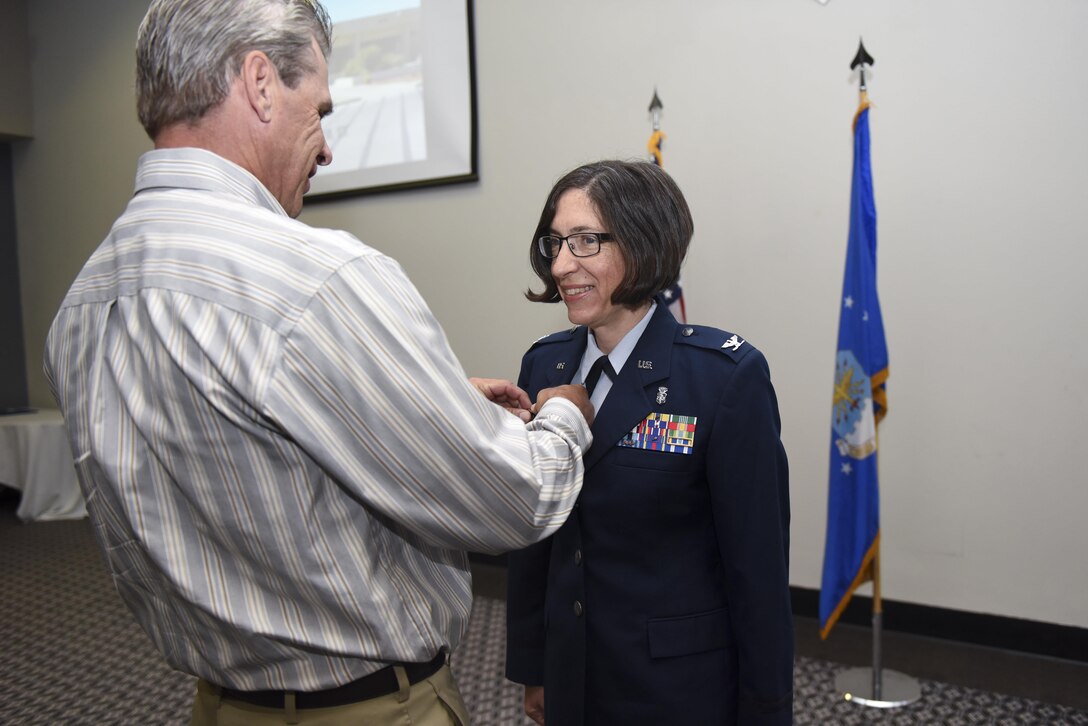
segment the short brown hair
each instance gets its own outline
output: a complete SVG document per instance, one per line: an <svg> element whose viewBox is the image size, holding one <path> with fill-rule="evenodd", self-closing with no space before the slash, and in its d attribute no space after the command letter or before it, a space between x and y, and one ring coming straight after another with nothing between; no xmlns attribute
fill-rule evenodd
<svg viewBox="0 0 1088 726"><path fill-rule="evenodd" d="M676 283L693 233L693 221L685 199L675 181L660 167L648 161L606 160L580 166L566 174L552 187L530 244L530 260L533 271L544 284L544 290L538 293L530 289L524 294L532 302L556 302L560 300L557 285L551 273L551 260L539 253L537 238L553 233L551 226L555 216L559 199L568 190L579 189L586 193L607 231L614 237L625 264L625 276L611 297L612 304L634 306L647 302L655 295Z"/></svg>

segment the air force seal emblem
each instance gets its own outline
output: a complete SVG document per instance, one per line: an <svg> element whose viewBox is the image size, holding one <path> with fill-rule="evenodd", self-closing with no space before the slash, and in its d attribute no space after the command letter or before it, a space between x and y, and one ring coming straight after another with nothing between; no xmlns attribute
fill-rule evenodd
<svg viewBox="0 0 1088 726"><path fill-rule="evenodd" d="M833 402L833 429L836 435L835 444L841 455L860 460L876 451L876 431L870 378L850 350L839 350L837 358Z"/></svg>

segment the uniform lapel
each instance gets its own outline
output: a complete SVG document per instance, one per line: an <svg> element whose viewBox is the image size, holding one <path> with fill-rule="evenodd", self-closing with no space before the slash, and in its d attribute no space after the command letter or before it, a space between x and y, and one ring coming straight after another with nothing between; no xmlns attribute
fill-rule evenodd
<svg viewBox="0 0 1088 726"><path fill-rule="evenodd" d="M651 412L658 382L668 378L671 359L671 346L675 335L677 323L666 307L659 304L649 324L613 384L591 428L595 441L584 457L585 469L590 469L630 431Z"/></svg>
<svg viewBox="0 0 1088 726"><path fill-rule="evenodd" d="M587 343L588 330L582 325L572 331L571 337L568 341L552 344L550 352L549 361L545 370L541 372L546 383L540 388L552 387L569 384L577 371Z"/></svg>

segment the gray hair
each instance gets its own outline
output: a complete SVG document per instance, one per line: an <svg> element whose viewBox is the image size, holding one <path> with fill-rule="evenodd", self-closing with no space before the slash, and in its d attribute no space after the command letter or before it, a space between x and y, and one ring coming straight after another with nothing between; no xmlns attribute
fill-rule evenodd
<svg viewBox="0 0 1088 726"><path fill-rule="evenodd" d="M139 120L152 140L166 126L179 122L196 122L225 99L247 53L257 49L266 53L283 81L290 88L295 88L303 76L316 71L311 47L315 40L326 60L331 52L332 25L328 15L318 0L153 0L139 28L136 53L136 89Z"/></svg>

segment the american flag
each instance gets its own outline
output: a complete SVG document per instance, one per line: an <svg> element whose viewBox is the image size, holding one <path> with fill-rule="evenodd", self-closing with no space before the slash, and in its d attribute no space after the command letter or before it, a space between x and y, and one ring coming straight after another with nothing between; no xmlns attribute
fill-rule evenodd
<svg viewBox="0 0 1088 726"><path fill-rule="evenodd" d="M665 304L678 322L686 323L686 313L681 284L679 279L675 284L660 293L658 297L661 303Z"/></svg>

